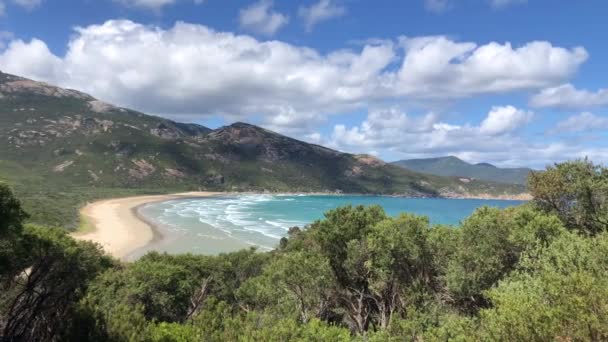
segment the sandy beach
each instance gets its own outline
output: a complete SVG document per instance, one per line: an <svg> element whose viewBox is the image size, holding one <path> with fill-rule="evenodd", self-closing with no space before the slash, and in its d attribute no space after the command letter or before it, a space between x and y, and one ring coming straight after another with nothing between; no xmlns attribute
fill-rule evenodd
<svg viewBox="0 0 608 342"><path fill-rule="evenodd" d="M132 252L147 245L155 239L155 232L149 224L139 218L136 213L136 208L144 204L182 198L210 197L219 194L211 192L188 192L175 194L142 196L103 200L91 203L82 208L81 213L94 227L94 231L85 233L73 233L73 237L79 240L86 240L95 242L101 245L108 254L123 260Z"/></svg>

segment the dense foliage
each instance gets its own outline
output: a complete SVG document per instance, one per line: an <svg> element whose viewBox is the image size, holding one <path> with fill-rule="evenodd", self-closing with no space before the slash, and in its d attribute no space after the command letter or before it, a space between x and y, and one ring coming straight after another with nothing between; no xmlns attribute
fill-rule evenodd
<svg viewBox="0 0 608 342"><path fill-rule="evenodd" d="M216 256L149 254L130 264L120 263L104 256L97 245L74 241L61 230L22 225L25 215L7 186L0 186L0 224L2 244L0 329L8 340L81 341L375 341L474 341L507 340L530 341L596 341L608 339L608 236L606 218L608 171L585 160L560 164L533 175L530 187L535 200L525 205L510 209L480 208L457 227L431 225L427 218L408 214L389 218L379 206L337 208L326 213L325 217L303 230L293 228L277 249L267 254L249 250Z"/></svg>

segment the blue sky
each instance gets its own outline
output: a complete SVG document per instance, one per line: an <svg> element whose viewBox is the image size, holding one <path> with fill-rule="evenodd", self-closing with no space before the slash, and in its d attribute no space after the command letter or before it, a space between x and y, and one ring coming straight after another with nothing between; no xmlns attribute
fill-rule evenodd
<svg viewBox="0 0 608 342"><path fill-rule="evenodd" d="M304 140L355 153L373 153L386 160L454 154L471 162L491 162L501 165L542 167L548 163L587 156L600 163L608 162L608 85L607 74L608 47L604 33L608 32L608 2L601 0L569 1L527 0L313 0L303 1L239 0L0 0L0 70L84 91L107 102L182 121L195 122L215 127L235 121L247 121Z"/></svg>

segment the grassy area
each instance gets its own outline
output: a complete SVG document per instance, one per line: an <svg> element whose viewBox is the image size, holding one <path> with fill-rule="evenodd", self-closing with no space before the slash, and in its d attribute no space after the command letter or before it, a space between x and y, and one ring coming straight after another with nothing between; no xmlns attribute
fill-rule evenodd
<svg viewBox="0 0 608 342"><path fill-rule="evenodd" d="M84 235L85 234L93 232L95 228L92 222L85 216L81 214L79 216L79 223L75 233Z"/></svg>

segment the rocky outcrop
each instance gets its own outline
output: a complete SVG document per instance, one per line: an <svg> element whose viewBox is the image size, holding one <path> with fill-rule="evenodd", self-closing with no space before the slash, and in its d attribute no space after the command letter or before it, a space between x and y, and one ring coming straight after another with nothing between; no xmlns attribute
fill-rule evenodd
<svg viewBox="0 0 608 342"><path fill-rule="evenodd" d="M185 173L177 169L173 168L165 168L164 172L165 176L173 178L186 178L187 176Z"/></svg>
<svg viewBox="0 0 608 342"><path fill-rule="evenodd" d="M373 167L378 167L385 166L386 164L387 163L374 156L365 154L359 154L361 155L356 155L354 156L357 161L362 164L365 165Z"/></svg>
<svg viewBox="0 0 608 342"><path fill-rule="evenodd" d="M119 108L105 102L97 100L92 100L88 102L88 103L91 110L97 113L106 113L110 111L116 110L120 109Z"/></svg>
<svg viewBox="0 0 608 342"><path fill-rule="evenodd" d="M162 124L157 125L157 127L153 128L150 129L150 134L163 139L175 139L179 138L183 136L182 132L165 124L161 123Z"/></svg>
<svg viewBox="0 0 608 342"><path fill-rule="evenodd" d="M139 180L143 179L147 177L156 171L156 167L147 161L143 159L133 159L131 161L134 166L133 168L129 169L129 175L134 178Z"/></svg>
<svg viewBox="0 0 608 342"><path fill-rule="evenodd" d="M85 100L94 100L94 98L87 94L74 90L56 87L42 82L38 82L10 75L4 74L6 78L4 83L0 84L0 92L4 98L20 94L33 94L61 98L71 97L73 98Z"/></svg>
<svg viewBox="0 0 608 342"><path fill-rule="evenodd" d="M74 161L70 160L68 160L54 167L53 170L55 172L63 172L63 171L74 163Z"/></svg>

